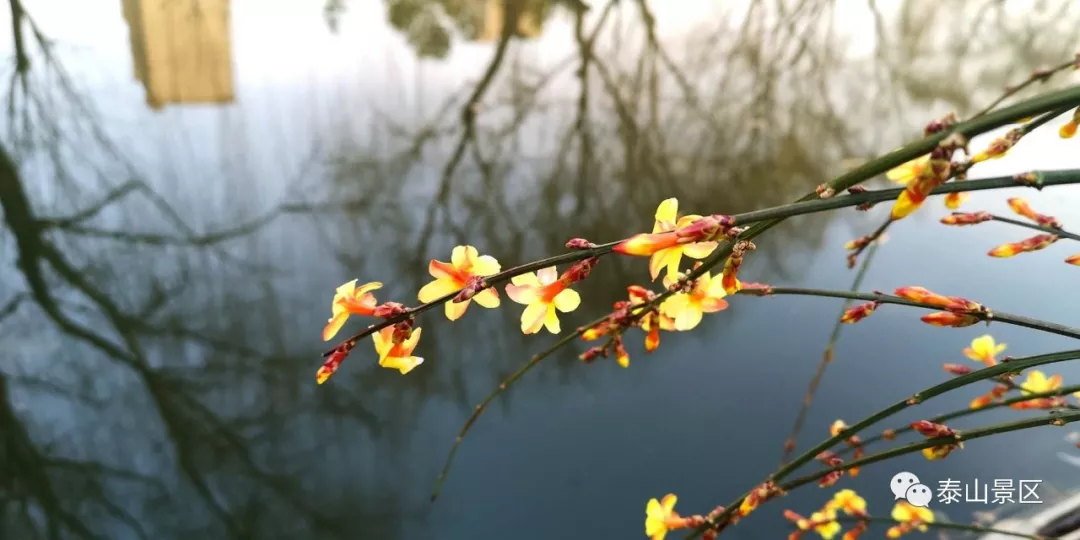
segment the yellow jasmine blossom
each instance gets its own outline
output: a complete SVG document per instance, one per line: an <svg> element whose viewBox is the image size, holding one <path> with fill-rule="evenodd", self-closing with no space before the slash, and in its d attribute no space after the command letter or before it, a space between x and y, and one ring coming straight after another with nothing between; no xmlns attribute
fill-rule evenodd
<svg viewBox="0 0 1080 540"><path fill-rule="evenodd" d="M559 278L555 267L548 267L537 272L524 274L512 278L512 283L506 286L506 292L513 301L527 306L521 315L521 328L524 334L534 334L544 327L551 333L556 334L561 331L560 324L556 310L566 313L575 310L580 304L580 295L569 287L568 280Z"/></svg>
<svg viewBox="0 0 1080 540"><path fill-rule="evenodd" d="M357 280L353 280L338 287L332 301L332 315L323 331L323 340L327 341L333 338L351 315L358 315L369 316L373 315L377 302L371 291L377 290L384 285L380 282L372 282L356 287Z"/></svg>
<svg viewBox="0 0 1080 540"><path fill-rule="evenodd" d="M673 243L677 238L672 234L670 239L673 245L657 250L650 256L649 267L651 277L654 281L660 274L661 270L666 268L666 276L671 279L677 277L683 255L695 259L704 259L718 246L717 242L712 241L682 244ZM669 232L691 224L702 217L698 215L689 215L678 218L678 202L676 198L669 198L661 203L655 212L653 234Z"/></svg>
<svg viewBox="0 0 1080 540"><path fill-rule="evenodd" d="M673 510L677 500L676 494L667 494L659 501L654 498L648 501L646 509L645 533L652 540L663 540L669 531L685 527L685 521Z"/></svg>
<svg viewBox="0 0 1080 540"><path fill-rule="evenodd" d="M379 357L379 366L391 369L398 369L400 373L404 375L424 362L423 358L412 355L421 335L421 328L414 329L409 337L400 343L394 343L394 328L390 326L381 330L373 335L374 346Z"/></svg>
<svg viewBox="0 0 1080 540"><path fill-rule="evenodd" d="M853 490L849 489L844 489L837 492L830 501L826 504L826 508L834 510L839 510L850 516L859 516L866 515L866 511L867 505L866 501Z"/></svg>
<svg viewBox="0 0 1080 540"><path fill-rule="evenodd" d="M924 155L890 170L886 174L886 178L892 181L905 186L915 179L919 177L926 168L929 162L929 155Z"/></svg>
<svg viewBox="0 0 1080 540"><path fill-rule="evenodd" d="M691 330L699 324L704 313L712 313L727 309L728 303L723 299L726 295L721 277L713 278L709 272L704 272L695 282L690 292L680 292L674 294L662 302L660 307L661 313L673 319L675 329L681 331ZM664 278L664 284L669 287L675 283L674 279Z"/></svg>
<svg viewBox="0 0 1080 540"><path fill-rule="evenodd" d="M418 294L420 302L429 303L454 292L463 289L472 277L487 277L498 273L502 269L496 259L488 255L480 256L475 247L467 245L453 247L450 263L434 260L429 262L429 274L436 279L423 287ZM497 308L501 302L495 289L487 288L472 297L484 308ZM466 311L472 299L459 302L447 301L444 305L444 311L447 318L453 321L459 319Z"/></svg>
<svg viewBox="0 0 1080 540"><path fill-rule="evenodd" d="M1038 370L1034 370L1029 373L1024 383L1021 384L1022 393L1026 395L1028 394L1048 392L1055 390L1061 386L1063 380L1061 375L1055 375L1048 377L1042 372Z"/></svg>
<svg viewBox="0 0 1080 540"><path fill-rule="evenodd" d="M823 511L813 513L810 518L810 522L814 524L813 530L819 534L824 540L829 540L841 531L841 525L836 520L836 515L834 510L826 509Z"/></svg>
<svg viewBox="0 0 1080 540"><path fill-rule="evenodd" d="M934 514L930 509L922 507L917 507L912 505L906 501L902 500L896 503L891 513L891 517L898 522L902 524L913 524L919 530L925 532L928 528L926 523L934 523ZM895 538L901 535L894 532L895 527L889 530L887 534L891 538Z"/></svg>
<svg viewBox="0 0 1080 540"><path fill-rule="evenodd" d="M996 355L1002 353L1006 348L1006 344L997 344L992 336L987 334L976 338L971 342L971 346L963 350L964 355L972 360L983 363L988 366L996 365Z"/></svg>

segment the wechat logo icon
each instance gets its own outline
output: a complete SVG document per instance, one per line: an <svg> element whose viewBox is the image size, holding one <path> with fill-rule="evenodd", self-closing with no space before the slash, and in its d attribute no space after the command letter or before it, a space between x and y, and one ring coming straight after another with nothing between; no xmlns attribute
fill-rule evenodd
<svg viewBox="0 0 1080 540"><path fill-rule="evenodd" d="M920 507L927 507L933 498L933 493L929 487L921 483L918 477L912 473L908 472L902 472L895 475L890 482L890 489L894 495L894 500L905 500L913 506Z"/></svg>

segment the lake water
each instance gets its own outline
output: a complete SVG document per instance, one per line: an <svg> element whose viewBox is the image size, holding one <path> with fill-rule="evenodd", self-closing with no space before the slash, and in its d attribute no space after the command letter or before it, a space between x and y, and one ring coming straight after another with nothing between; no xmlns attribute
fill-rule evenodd
<svg viewBox="0 0 1080 540"><path fill-rule="evenodd" d="M552 355L491 406L466 438L438 502L427 498L457 432L477 402L555 337L519 333L520 307L506 300L498 311L476 308L453 324L434 311L420 319L424 364L407 376L377 366L370 344L362 343L326 385L314 384L324 345L319 336L335 286L354 278L387 283L378 299L413 303L431 257L447 261L453 245L472 244L510 266L560 252L569 237L608 241L650 228L657 203L677 196L685 213L733 213L783 204L842 172L845 163L884 153L918 136L924 123L952 111L967 118L1035 68L1056 64L1076 53L1080 5L1068 1L964 2L651 2L659 47L649 46L638 4L624 1L603 19L599 1L582 19L586 38L601 23L583 86L573 12L559 3L521 26L527 37L512 40L479 107L475 140L463 139L462 108L495 54L498 29L483 25L486 3L353 0L342 5L296 0L205 0L186 17L168 22L156 1L27 1L21 41L29 66L4 90L3 148L20 166L0 194L25 193L33 215L54 225L43 230L7 212L0 247L0 352L0 489L3 538L520 538L641 538L644 502L674 491L687 515L725 504L773 471L841 304L828 298L738 298L691 333L666 334L659 350L646 357L637 332L629 341L632 367L577 361L584 344ZM1080 270L1060 261L1080 249L1065 243L1011 259L988 259L989 247L1030 235L1003 224L944 229L942 202L935 201L891 230L863 282L865 291L915 285L971 298L1001 310L1080 326L1074 293ZM850 422L948 377L940 370L987 328L939 329L920 323L918 311L887 307L844 333L806 421L801 450L821 440L837 417ZM887 480L904 469L935 485L940 480L1043 479L1040 494L1076 487L1080 471L1058 460L1068 429L1043 428L974 442L942 462L915 456L872 466L836 486L857 489L882 517L893 507ZM844 263L843 242L872 230L888 210L884 205L867 214L850 210L792 220L761 238L742 271L743 280L846 290L855 274ZM1080 147L1055 135L1064 118L1029 136L1006 158L976 166L971 177L1080 166ZM631 283L648 284L645 260L606 258L580 287L582 307L562 319L566 330L604 313ZM780 511L813 512L832 493L810 486L764 507L724 538L778 538L790 530ZM963 208L1009 214L1005 197L1019 195L1068 225L1080 223L1079 189L975 193ZM994 324L991 333L1017 357L1076 347L1065 338ZM979 386L933 400L894 420L891 427L958 408L988 388ZM1022 412L996 410L957 422L962 429L1018 417ZM990 505L937 506L959 522ZM1057 365L1068 385L1080 380L1077 366ZM1037 90L1078 83L1070 72ZM15 58L15 39L4 38L4 55Z"/></svg>

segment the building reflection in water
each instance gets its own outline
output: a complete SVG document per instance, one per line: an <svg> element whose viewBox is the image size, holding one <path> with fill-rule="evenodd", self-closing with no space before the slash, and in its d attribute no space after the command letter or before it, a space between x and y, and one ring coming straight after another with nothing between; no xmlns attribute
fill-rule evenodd
<svg viewBox="0 0 1080 540"><path fill-rule="evenodd" d="M123 0L123 13L128 26L135 78L144 86L147 104L156 111L169 104L232 103L235 99L230 32L229 0Z"/></svg>

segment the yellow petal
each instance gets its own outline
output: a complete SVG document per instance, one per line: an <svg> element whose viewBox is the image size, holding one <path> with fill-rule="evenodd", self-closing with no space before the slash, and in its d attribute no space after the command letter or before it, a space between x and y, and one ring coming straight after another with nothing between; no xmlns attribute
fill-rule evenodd
<svg viewBox="0 0 1080 540"><path fill-rule="evenodd" d="M544 320L546 315L548 305L539 301L528 304L521 316L521 329L524 334L533 334L539 331L544 324Z"/></svg>
<svg viewBox="0 0 1080 540"><path fill-rule="evenodd" d="M444 304L444 312L447 318L452 321L455 321L464 315L471 301L469 299L461 302L457 302L449 301Z"/></svg>
<svg viewBox="0 0 1080 540"><path fill-rule="evenodd" d="M411 352L415 348L419 341L422 334L422 328L415 328L411 333L409 338L404 341L403 345L405 349ZM389 335L392 336L392 330Z"/></svg>
<svg viewBox="0 0 1080 540"><path fill-rule="evenodd" d="M681 247L662 249L650 257L649 266L650 275L654 281L660 275L661 269L667 268L666 276L672 279L677 278L678 272L678 266L682 256L682 252Z"/></svg>
<svg viewBox="0 0 1080 540"><path fill-rule="evenodd" d="M421 302L428 303L432 302L449 294L458 291L461 287L452 280L444 278L439 278L423 286L418 293L418 298Z"/></svg>
<svg viewBox="0 0 1080 540"><path fill-rule="evenodd" d="M660 308L661 312L671 318L676 318L680 313L686 309L689 299L688 295L684 293L678 293L671 296L662 302Z"/></svg>
<svg viewBox="0 0 1080 540"><path fill-rule="evenodd" d="M541 285L547 285L555 282L558 278L558 273L556 267L552 266L552 267L545 268L538 271L537 274L538 279Z"/></svg>
<svg viewBox="0 0 1080 540"><path fill-rule="evenodd" d="M387 327L373 334L372 339L373 339L374 347L380 359L384 358L393 346L391 339L393 330L392 327Z"/></svg>
<svg viewBox="0 0 1080 540"><path fill-rule="evenodd" d="M675 326L677 330L684 331L693 329L699 324L702 319L703 313L700 306L690 302L675 318Z"/></svg>
<svg viewBox="0 0 1080 540"><path fill-rule="evenodd" d="M489 255L485 255L476 258L473 262L472 269L473 275L482 276L490 276L499 273L501 270L501 266L495 258Z"/></svg>
<svg viewBox="0 0 1080 540"><path fill-rule="evenodd" d="M657 208L655 215L654 233L670 229L664 228L663 225L673 226L677 222L678 202L676 198L670 198L663 201Z"/></svg>
<svg viewBox="0 0 1080 540"><path fill-rule="evenodd" d="M478 253L475 247L468 245L464 246L457 246L453 248L451 256L451 262L456 269L461 270L470 268L470 263L477 258Z"/></svg>
<svg viewBox="0 0 1080 540"><path fill-rule="evenodd" d="M505 291L512 301L525 305L529 305L537 301L539 297L537 291L537 286L525 285L520 285L510 284L505 287Z"/></svg>
<svg viewBox="0 0 1080 540"><path fill-rule="evenodd" d="M512 277L511 279L511 284L519 286L540 286L541 284L536 274L532 272L527 273Z"/></svg>
<svg viewBox="0 0 1080 540"><path fill-rule="evenodd" d="M703 242L687 244L682 247L683 253L690 258L699 259L704 259L710 255L717 247L719 243L710 241L708 242Z"/></svg>
<svg viewBox="0 0 1080 540"><path fill-rule="evenodd" d="M557 334L561 332L560 322L554 304L547 304L547 308L545 312L544 325L550 333Z"/></svg>
<svg viewBox="0 0 1080 540"><path fill-rule="evenodd" d="M328 324L324 327L322 336L323 336L324 341L328 341L334 337L340 330L350 315L346 312L336 314L333 318L329 319Z"/></svg>
<svg viewBox="0 0 1080 540"><path fill-rule="evenodd" d="M423 363L424 359L420 357L412 356L408 357L387 357L380 360L380 366L391 369L398 369L402 375L406 374L418 366Z"/></svg>
<svg viewBox="0 0 1080 540"><path fill-rule="evenodd" d="M677 502L677 496L674 494L667 494L661 501L661 505L666 514L670 514L673 510Z"/></svg>
<svg viewBox="0 0 1080 540"><path fill-rule="evenodd" d="M565 289L555 296L553 303L558 310L564 312L570 312L575 310L579 306L581 301L579 293L571 289Z"/></svg>
<svg viewBox="0 0 1080 540"><path fill-rule="evenodd" d="M351 296L355 288L356 282L359 280L354 279L337 287L335 292L337 296L342 296L346 297Z"/></svg>
<svg viewBox="0 0 1080 540"><path fill-rule="evenodd" d="M362 295L372 291L377 290L383 287L383 283L379 282L369 282L362 285L352 293L354 297L359 297ZM356 279L352 282L355 283Z"/></svg>
<svg viewBox="0 0 1080 540"><path fill-rule="evenodd" d="M497 308L500 304L500 298L495 289L490 288L479 292L473 298L480 306L487 308Z"/></svg>

